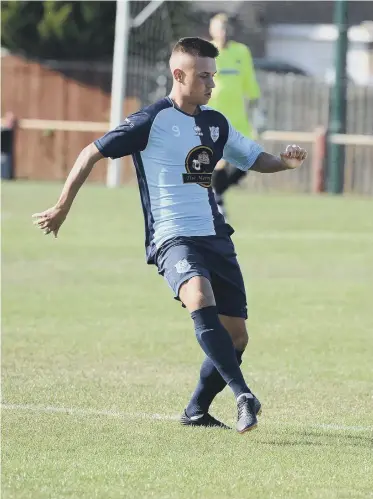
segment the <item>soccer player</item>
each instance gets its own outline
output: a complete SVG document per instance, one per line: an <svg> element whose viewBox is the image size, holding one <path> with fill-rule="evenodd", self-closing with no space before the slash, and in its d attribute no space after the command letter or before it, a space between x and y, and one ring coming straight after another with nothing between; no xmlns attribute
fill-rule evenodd
<svg viewBox="0 0 373 499"><path fill-rule="evenodd" d="M245 136L254 139L254 131L249 121L249 115L257 104L260 94L260 89L256 77L250 49L243 44L230 40L230 27L227 15L223 13L213 17L210 22L210 33L213 44L219 49L219 55L217 59L217 74L215 80L216 87L209 104L213 108L219 111L227 117L234 128ZM223 160L222 159L217 166L212 177L212 184L215 196L220 212L226 216L224 204L224 193L232 186L236 184L248 173Z"/></svg>
<svg viewBox="0 0 373 499"><path fill-rule="evenodd" d="M299 167L306 157L306 151L297 146L291 146L278 157L265 153L261 147L235 130L224 115L206 106L213 90L218 50L212 43L199 38L183 38L174 46L170 60L173 84L170 95L126 118L123 123L83 149L79 155L64 185L59 199L55 205L43 212L34 214L35 224L47 234L52 233L56 236L72 205L74 199L96 163L103 158L117 158L132 154L136 168L145 222L145 242L147 263L156 265L177 298L190 313L197 339L206 356L203 362L197 387L181 418L182 424L192 426L210 426L227 427L209 414L209 407L216 395L228 384L236 400L238 411L236 430L241 433L256 427L261 404L247 385L240 368L241 358L248 341L246 326L247 310L244 284L231 236L233 230L218 210L211 186L212 172L217 162L223 157L242 170L252 169L264 173L278 172Z"/></svg>

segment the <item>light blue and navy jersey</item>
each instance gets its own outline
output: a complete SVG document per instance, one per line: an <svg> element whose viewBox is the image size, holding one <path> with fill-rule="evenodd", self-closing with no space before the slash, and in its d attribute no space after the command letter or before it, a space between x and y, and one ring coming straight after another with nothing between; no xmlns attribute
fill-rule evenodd
<svg viewBox="0 0 373 499"><path fill-rule="evenodd" d="M225 223L224 217L219 213L211 186L212 173L217 162L223 158L241 170L248 170L255 162L262 149L259 145L237 132L222 114L206 106L201 106L198 114L192 116L185 113L175 106L170 98L166 97L152 105L141 110L126 118L122 124L94 142L104 157L118 158L128 155L132 155L136 169L145 221L147 262L152 263L156 252L165 241L177 237L205 236L232 233L231 227Z"/></svg>

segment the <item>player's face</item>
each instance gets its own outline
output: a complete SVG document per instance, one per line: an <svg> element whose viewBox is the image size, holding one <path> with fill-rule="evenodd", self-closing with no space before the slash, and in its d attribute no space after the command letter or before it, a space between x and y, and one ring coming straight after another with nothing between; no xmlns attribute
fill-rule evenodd
<svg viewBox="0 0 373 499"><path fill-rule="evenodd" d="M195 57L195 63L191 69L186 72L185 85L185 89L188 95L190 102L196 105L202 105L207 104L211 97L213 88L215 87L214 78L216 71L216 64L214 58L200 57Z"/></svg>

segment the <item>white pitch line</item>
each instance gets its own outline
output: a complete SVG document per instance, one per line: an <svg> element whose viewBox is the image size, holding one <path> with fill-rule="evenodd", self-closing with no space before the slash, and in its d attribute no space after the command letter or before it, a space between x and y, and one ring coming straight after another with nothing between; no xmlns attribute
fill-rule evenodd
<svg viewBox="0 0 373 499"><path fill-rule="evenodd" d="M130 418L134 419L137 418L157 420L169 420L173 421L178 420L178 416L172 416L160 414L136 413L128 413L106 410L72 408L48 406L34 405L27 404L23 405L17 404L1 404L1 409L11 410L15 410L45 413L59 413L80 416L104 416L118 418Z"/></svg>
<svg viewBox="0 0 373 499"><path fill-rule="evenodd" d="M319 241L323 240L328 241L350 241L355 242L360 241L373 242L373 235L370 231L364 232L348 232L326 231L311 231L313 230L306 231L302 230L296 231L285 231L253 232L243 236L240 234L235 234L233 238L243 239L248 237L250 239L289 240L312 240Z"/></svg>
<svg viewBox="0 0 373 499"><path fill-rule="evenodd" d="M355 426L347 426L335 424L318 424L316 425L310 425L310 427L313 427L321 429L334 430L342 430L361 431L373 431L373 427Z"/></svg>
<svg viewBox="0 0 373 499"><path fill-rule="evenodd" d="M162 414L140 413L131 413L106 410L86 409L48 406L25 404L6 404L1 404L1 408L6 410L25 411L43 413L55 413L79 416L102 416L126 419L142 419L168 421L178 421L180 416L175 416ZM373 431L373 426L354 426L331 424L313 424L285 423L288 426L296 427L297 426L329 430L346 431ZM266 424L270 423L268 420Z"/></svg>

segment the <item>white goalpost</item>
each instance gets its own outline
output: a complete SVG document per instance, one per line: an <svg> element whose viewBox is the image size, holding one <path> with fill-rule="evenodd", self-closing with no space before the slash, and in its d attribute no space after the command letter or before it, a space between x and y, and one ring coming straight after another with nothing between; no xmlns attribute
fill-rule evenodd
<svg viewBox="0 0 373 499"><path fill-rule="evenodd" d="M123 105L126 89L129 41L130 31L133 28L138 28L163 4L164 0L153 0L132 20L130 16L130 0L116 0L116 16L115 29L114 48L112 72L111 102L110 123L110 130L119 125L123 118ZM107 178L106 183L107 187L116 187L120 185L121 175L121 159L110 159L107 172Z"/></svg>

